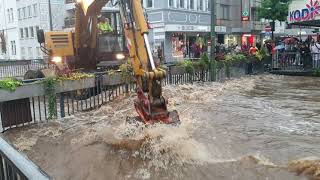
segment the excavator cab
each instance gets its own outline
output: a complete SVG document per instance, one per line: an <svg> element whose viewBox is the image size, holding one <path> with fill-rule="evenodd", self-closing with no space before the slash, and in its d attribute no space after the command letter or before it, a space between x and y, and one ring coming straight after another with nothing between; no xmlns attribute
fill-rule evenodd
<svg viewBox="0 0 320 180"><path fill-rule="evenodd" d="M97 67L100 69L116 69L122 64L126 63L129 57L129 53L127 48L125 44L126 44L124 35L121 23L119 21L120 17L119 10L104 10L101 12L101 16L108 18L110 21L110 26L111 26L113 30L112 32L104 33L99 32L98 34L97 41Z"/></svg>

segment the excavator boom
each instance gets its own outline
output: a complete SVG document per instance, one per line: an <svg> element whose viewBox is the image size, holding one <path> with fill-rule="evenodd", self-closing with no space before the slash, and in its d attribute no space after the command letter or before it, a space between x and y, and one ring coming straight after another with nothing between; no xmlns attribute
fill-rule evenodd
<svg viewBox="0 0 320 180"><path fill-rule="evenodd" d="M167 124L180 122L176 111L168 112L167 107L167 100L162 95L162 81L166 76L166 71L158 67L153 58L148 38L149 31L145 14L140 0L111 0L112 3L118 5L123 26L130 58L137 84L137 98L134 103L137 112L142 122L149 124L157 122L162 122ZM82 59L90 60L90 51L85 51L96 48L97 34L97 18L101 11L102 7L106 5L110 0L77 0L76 5L76 10L75 14L76 18L74 44L75 47L78 51L78 56L86 56Z"/></svg>

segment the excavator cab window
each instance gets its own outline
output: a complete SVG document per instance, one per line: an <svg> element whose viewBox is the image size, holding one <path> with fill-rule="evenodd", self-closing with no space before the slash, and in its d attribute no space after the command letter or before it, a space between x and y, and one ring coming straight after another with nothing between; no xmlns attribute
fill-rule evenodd
<svg viewBox="0 0 320 180"><path fill-rule="evenodd" d="M104 52L115 52L124 51L123 42L123 36L119 35L117 35L110 33L112 34L103 34L99 35L98 40L98 46L99 52L103 53Z"/></svg>

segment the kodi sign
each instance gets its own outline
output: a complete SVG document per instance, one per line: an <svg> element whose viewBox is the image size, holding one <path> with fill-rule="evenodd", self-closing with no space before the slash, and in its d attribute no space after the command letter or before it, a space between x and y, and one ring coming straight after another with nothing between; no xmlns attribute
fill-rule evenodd
<svg viewBox="0 0 320 180"><path fill-rule="evenodd" d="M307 0L305 4L305 1L293 1L290 6L289 9L289 19L288 17L289 22L296 22L312 20L316 19L316 17L320 15L320 5L319 0Z"/></svg>

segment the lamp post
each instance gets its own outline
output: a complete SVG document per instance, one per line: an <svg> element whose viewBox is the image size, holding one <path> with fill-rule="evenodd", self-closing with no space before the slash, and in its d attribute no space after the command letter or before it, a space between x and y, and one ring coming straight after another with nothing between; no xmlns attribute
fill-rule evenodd
<svg viewBox="0 0 320 180"><path fill-rule="evenodd" d="M53 30L52 15L51 4L51 0L48 0L48 4L49 18L49 26L51 32Z"/></svg>
<svg viewBox="0 0 320 180"><path fill-rule="evenodd" d="M215 47L216 35L215 30L216 24L215 7L216 0L212 0L211 3L211 59L214 60L215 60Z"/></svg>
<svg viewBox="0 0 320 180"><path fill-rule="evenodd" d="M212 0L211 3L211 52L210 75L210 80L212 81L216 81L216 77L217 73L216 70L216 66L217 66L215 58L216 56L215 52L216 38L216 34L215 30L216 24L216 17L215 12L216 0Z"/></svg>

